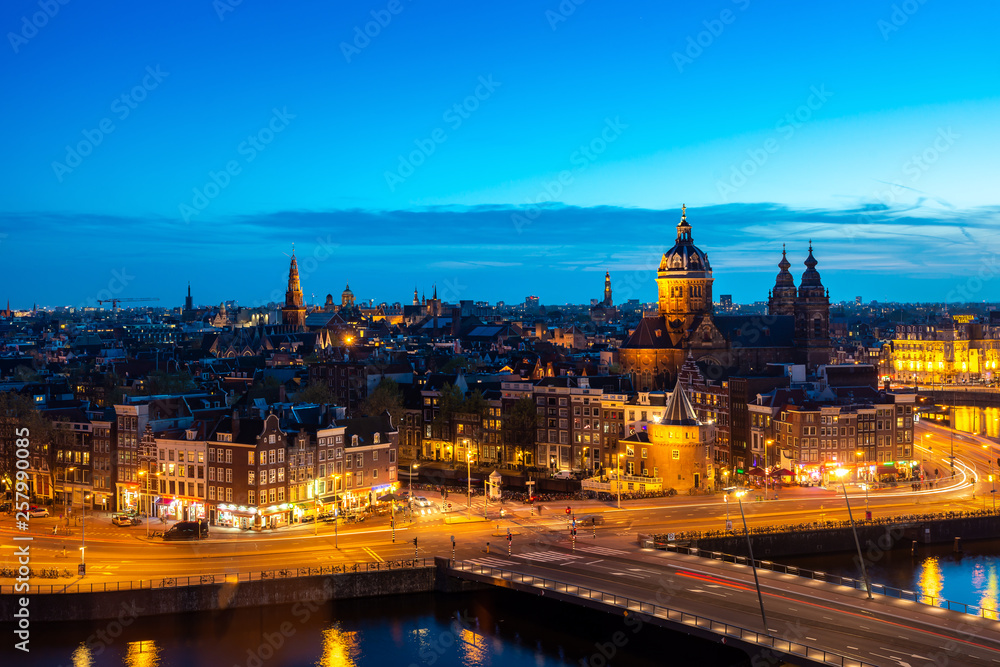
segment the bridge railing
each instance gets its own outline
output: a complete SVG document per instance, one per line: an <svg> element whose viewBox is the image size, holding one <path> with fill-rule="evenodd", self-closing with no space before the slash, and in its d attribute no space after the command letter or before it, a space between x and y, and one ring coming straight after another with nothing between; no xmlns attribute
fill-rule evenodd
<svg viewBox="0 0 1000 667"><path fill-rule="evenodd" d="M1000 516L1000 508L957 512L944 512L875 518L870 520L855 518L854 525L859 527L868 526L905 526L928 521L933 521ZM847 520L819 521L796 524L785 524L749 527L750 535L781 534L798 533L807 530L820 530L851 529L852 523ZM652 539L662 542L670 542L743 536L744 530L692 531L652 535Z"/></svg>
<svg viewBox="0 0 1000 667"><path fill-rule="evenodd" d="M800 656L808 659L842 667L877 667L872 664L797 642L787 640L757 631L642 600L547 578L463 561L454 564L454 569L584 598L685 625L699 628L761 646L789 656Z"/></svg>
<svg viewBox="0 0 1000 667"><path fill-rule="evenodd" d="M987 619L1000 620L1000 609L996 608L953 601L939 596L930 595L873 582L871 585L873 594L910 601L982 617ZM864 580L767 561L754 559L757 568L853 588L857 590L866 591L866 586ZM749 565L750 561L748 557L680 545L656 543L648 539L644 541L643 547L657 549L738 564Z"/></svg>
<svg viewBox="0 0 1000 667"><path fill-rule="evenodd" d="M197 586L227 583L235 583L304 577L430 567L424 558L376 562L366 562L316 567L301 567L243 572L167 577L151 579L42 585L30 583L37 575L27 577L29 590L18 589L21 584L0 584L0 594L48 594L89 593ZM5 568L0 575L5 577L18 575ZM54 578L47 573L44 578Z"/></svg>

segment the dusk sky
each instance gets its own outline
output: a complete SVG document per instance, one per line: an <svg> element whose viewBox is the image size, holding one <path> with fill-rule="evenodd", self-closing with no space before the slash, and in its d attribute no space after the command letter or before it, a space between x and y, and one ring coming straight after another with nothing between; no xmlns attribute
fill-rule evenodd
<svg viewBox="0 0 1000 667"><path fill-rule="evenodd" d="M798 280L810 238L832 300L958 300L995 301L1000 278L1000 187L996 158L1000 152L999 5L990 2L852 1L833 4L716 0L695 3L574 1L470 3L399 0L281 3L244 0L94 4L68 0L8 0L0 10L3 33L0 162L0 248L6 267L3 294L15 308L85 304L100 296L159 297L163 306L181 305L188 281L199 305L233 299L250 306L282 299L294 241L307 301L316 303L350 285L359 300L410 302L414 286L445 298L516 302L533 293L545 303L585 302L602 294L604 270L611 270L616 299L655 300L655 266L672 243L683 202L697 243L711 257L716 292L744 302L766 299L785 242Z"/></svg>

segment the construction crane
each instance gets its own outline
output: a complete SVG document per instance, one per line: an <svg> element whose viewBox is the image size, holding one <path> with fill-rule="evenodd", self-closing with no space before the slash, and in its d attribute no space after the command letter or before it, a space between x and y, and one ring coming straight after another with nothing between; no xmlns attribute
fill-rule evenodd
<svg viewBox="0 0 1000 667"><path fill-rule="evenodd" d="M102 300L98 300L98 304L108 303L112 303L112 310L118 310L118 302L136 302L159 301L159 298L139 297L141 298L114 298Z"/></svg>

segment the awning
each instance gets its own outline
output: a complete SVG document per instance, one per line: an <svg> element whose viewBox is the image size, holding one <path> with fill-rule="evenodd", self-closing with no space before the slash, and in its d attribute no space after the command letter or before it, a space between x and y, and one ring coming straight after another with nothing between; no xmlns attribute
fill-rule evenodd
<svg viewBox="0 0 1000 667"><path fill-rule="evenodd" d="M747 474L755 477L765 476L766 474L762 469L758 468L754 468L749 470Z"/></svg>

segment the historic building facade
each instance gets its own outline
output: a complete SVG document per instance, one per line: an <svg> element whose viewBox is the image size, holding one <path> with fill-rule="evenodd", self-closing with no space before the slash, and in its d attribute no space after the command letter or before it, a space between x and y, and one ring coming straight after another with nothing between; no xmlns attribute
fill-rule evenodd
<svg viewBox="0 0 1000 667"><path fill-rule="evenodd" d="M293 249L290 265L285 304L282 309L282 323L290 327L292 331L299 331L305 326L306 310L300 283L297 262Z"/></svg>
<svg viewBox="0 0 1000 667"><path fill-rule="evenodd" d="M694 244L691 224L686 220L686 207L677 228L676 243L662 257L656 278L658 290L657 312L643 318L620 348L620 362L624 372L630 375L637 391L671 389L687 356L691 353L709 380L718 380L733 374L759 374L765 372L768 363L802 363L815 367L828 361L830 354L828 293L822 285L810 244L800 288L796 289L784 251L767 316L715 315L712 297L714 278L708 255Z"/></svg>

